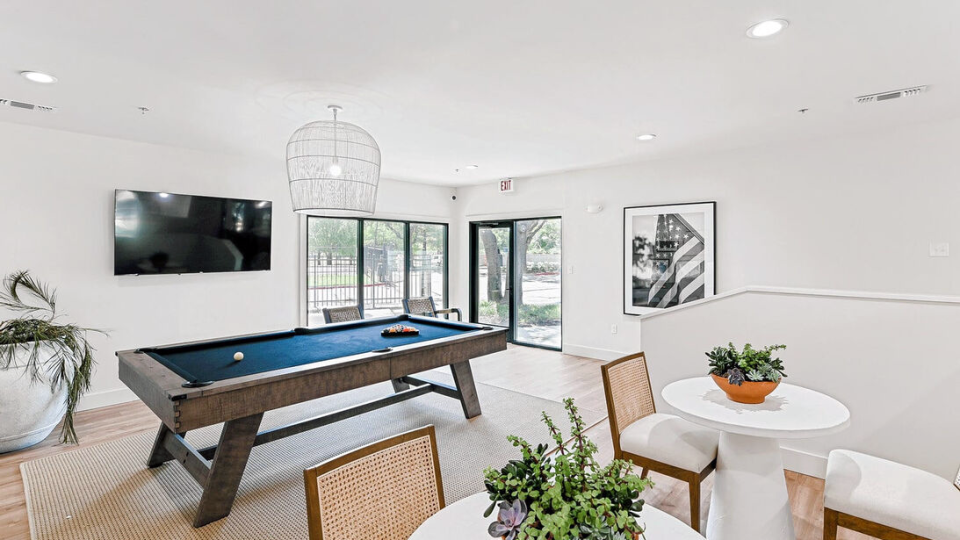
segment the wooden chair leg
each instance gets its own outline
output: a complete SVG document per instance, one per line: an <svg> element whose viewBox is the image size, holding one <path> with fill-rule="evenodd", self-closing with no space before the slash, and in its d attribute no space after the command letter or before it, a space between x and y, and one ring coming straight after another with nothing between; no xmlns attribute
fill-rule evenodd
<svg viewBox="0 0 960 540"><path fill-rule="evenodd" d="M650 470L646 468L642 468L640 478L642 479L646 479L648 475L649 471Z"/></svg>
<svg viewBox="0 0 960 540"><path fill-rule="evenodd" d="M823 523L824 521L823 530L823 540L837 540L838 528L838 512L824 507Z"/></svg>
<svg viewBox="0 0 960 540"><path fill-rule="evenodd" d="M700 489L701 485L699 475L694 479L689 480L690 509L691 511L691 526L696 532L700 533L700 509L701 493Z"/></svg>

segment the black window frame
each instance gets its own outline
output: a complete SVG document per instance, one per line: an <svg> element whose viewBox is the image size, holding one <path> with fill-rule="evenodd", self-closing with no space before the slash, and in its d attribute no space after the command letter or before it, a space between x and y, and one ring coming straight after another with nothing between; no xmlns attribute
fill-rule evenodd
<svg viewBox="0 0 960 540"><path fill-rule="evenodd" d="M364 241L365 223L370 222L386 222L403 224L404 234L404 280L403 293L405 298L410 299L410 279L412 252L410 229L412 225L430 225L443 227L443 296L441 309L449 308L449 292L450 288L449 269L450 256L449 251L449 223L420 220L405 220L378 218L374 217L317 216L307 215L306 230L310 230L310 219L324 219L350 221L357 222L357 286L356 296L358 305L364 306ZM310 303L309 295L305 303L307 322L310 316ZM309 256L309 233L304 238L306 250ZM305 279L309 287L309 275Z"/></svg>
<svg viewBox="0 0 960 540"><path fill-rule="evenodd" d="M516 227L519 222L541 219L553 219L560 220L563 228L563 218L560 214L540 217L518 218L508 218L496 220L469 221L469 302L470 310L468 320L473 323L479 323L479 258L478 254L479 244L479 229L485 227L508 228L510 236L510 249L508 267L510 268L509 297L508 302L510 318L510 325L507 334L508 342L517 345L556 351L563 351L563 323L564 319L562 310L560 322L561 344L557 347L519 341L516 338L519 316L514 287L518 286L516 280L518 273L514 263L514 255L516 251ZM561 238L561 260L560 264L561 280L561 306L563 299L563 284L565 280L562 275L564 267L563 235Z"/></svg>

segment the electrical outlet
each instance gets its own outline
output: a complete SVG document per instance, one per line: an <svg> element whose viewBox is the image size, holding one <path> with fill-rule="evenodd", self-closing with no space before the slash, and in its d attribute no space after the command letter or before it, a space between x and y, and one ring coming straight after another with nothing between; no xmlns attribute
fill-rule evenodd
<svg viewBox="0 0 960 540"><path fill-rule="evenodd" d="M617 334L618 332L618 325L616 324L612 324L611 327L610 332L611 330L611 334Z"/></svg>
<svg viewBox="0 0 960 540"><path fill-rule="evenodd" d="M929 257L949 257L949 243L945 242L938 242L934 243L930 243L929 248Z"/></svg>
<svg viewBox="0 0 960 540"><path fill-rule="evenodd" d="M568 274L572 274L571 275L575 273L575 268L572 264L568 266Z"/></svg>

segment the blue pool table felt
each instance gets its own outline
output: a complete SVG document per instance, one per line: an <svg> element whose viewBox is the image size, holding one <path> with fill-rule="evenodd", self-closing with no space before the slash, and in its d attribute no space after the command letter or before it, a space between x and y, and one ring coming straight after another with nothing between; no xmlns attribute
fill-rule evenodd
<svg viewBox="0 0 960 540"><path fill-rule="evenodd" d="M389 318L382 321L369 320L330 329L280 332L245 338L236 338L194 345L188 345L142 350L147 354L190 382L217 381L366 353L379 349L390 348L444 338L478 330L477 326L444 321L431 322L421 320L409 321L404 318ZM399 323L417 328L421 333L417 336L383 337L381 330ZM235 352L242 352L245 358L240 361L234 361Z"/></svg>

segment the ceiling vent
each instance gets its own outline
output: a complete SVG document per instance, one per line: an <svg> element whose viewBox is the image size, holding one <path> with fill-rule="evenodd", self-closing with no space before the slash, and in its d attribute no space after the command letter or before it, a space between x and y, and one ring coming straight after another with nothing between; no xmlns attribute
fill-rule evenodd
<svg viewBox="0 0 960 540"><path fill-rule="evenodd" d="M54 112L58 109L55 107L40 105L23 102L0 98L0 106L4 106L41 112Z"/></svg>
<svg viewBox="0 0 960 540"><path fill-rule="evenodd" d="M893 91L889 91L880 93L860 96L855 98L855 102L859 104L863 104L886 101L906 97L916 96L924 92L928 89L928 85L922 85Z"/></svg>

